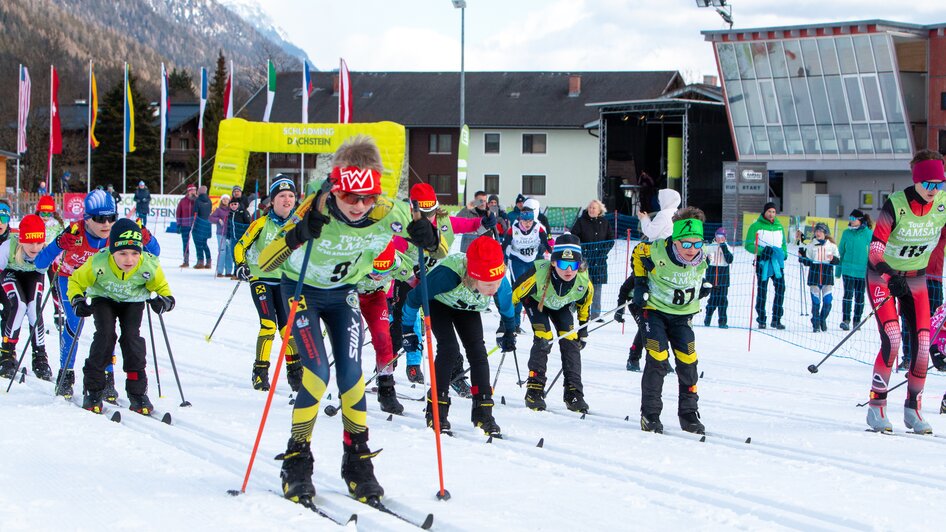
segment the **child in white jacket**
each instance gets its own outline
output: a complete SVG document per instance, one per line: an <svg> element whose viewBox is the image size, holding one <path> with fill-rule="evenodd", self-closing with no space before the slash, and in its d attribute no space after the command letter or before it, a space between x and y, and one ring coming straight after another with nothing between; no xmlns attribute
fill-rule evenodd
<svg viewBox="0 0 946 532"><path fill-rule="evenodd" d="M799 262L809 267L808 278L808 283L811 293L811 308L813 332L827 331L826 320L832 307L834 276L834 267L840 263L840 259L837 247L830 236L830 232L826 224L819 222L814 226L814 236L807 246L799 249Z"/></svg>
<svg viewBox="0 0 946 532"><path fill-rule="evenodd" d="M660 211L651 219L648 213L639 210L638 215L642 232L647 241L653 242L670 237L672 233L673 227L672 217L681 205L681 198L679 193L672 189L661 189L658 193L658 199L660 207Z"/></svg>

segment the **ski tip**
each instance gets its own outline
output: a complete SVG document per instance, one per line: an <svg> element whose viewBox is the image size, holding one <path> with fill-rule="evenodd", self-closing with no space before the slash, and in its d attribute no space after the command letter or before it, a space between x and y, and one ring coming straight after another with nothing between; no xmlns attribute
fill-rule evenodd
<svg viewBox="0 0 946 532"><path fill-rule="evenodd" d="M226 493L231 496L238 496L242 494L242 490L232 489L226 491Z"/></svg>
<svg viewBox="0 0 946 532"><path fill-rule="evenodd" d="M428 514L423 522L420 527L421 529L426 530L430 529L432 526L434 518L434 514Z"/></svg>
<svg viewBox="0 0 946 532"><path fill-rule="evenodd" d="M393 414L389 414L388 418L387 416L387 421L392 421L393 419Z"/></svg>
<svg viewBox="0 0 946 532"><path fill-rule="evenodd" d="M580 419L584 420L586 417L586 413L582 413L580 417Z"/></svg>
<svg viewBox="0 0 946 532"><path fill-rule="evenodd" d="M501 396L501 403L502 405L506 405L506 401L504 396Z"/></svg>
<svg viewBox="0 0 946 532"><path fill-rule="evenodd" d="M161 419L161 422L171 426L172 423L172 417L170 413L164 413Z"/></svg>
<svg viewBox="0 0 946 532"><path fill-rule="evenodd" d="M536 446L538 448L543 448L544 446L544 438L540 438Z"/></svg>
<svg viewBox="0 0 946 532"><path fill-rule="evenodd" d="M358 518L357 514L353 513L345 523L345 526L352 525L357 525Z"/></svg>
<svg viewBox="0 0 946 532"><path fill-rule="evenodd" d="M113 422L120 423L121 421L121 414L119 411L115 411L111 416L109 419Z"/></svg>
<svg viewBox="0 0 946 532"><path fill-rule="evenodd" d="M21 371L21 375L19 381L19 383L24 383L27 372L26 373L26 368L22 368Z"/></svg>
<svg viewBox="0 0 946 532"><path fill-rule="evenodd" d="M486 441L487 444L489 444L493 442L493 437L491 434Z"/></svg>
<svg viewBox="0 0 946 532"><path fill-rule="evenodd" d="M699 377L700 378L702 379L704 375L704 374L701 370Z"/></svg>
<svg viewBox="0 0 946 532"><path fill-rule="evenodd" d="M747 439L745 441L746 444L750 444L752 439L751 437L747 437Z"/></svg>
<svg viewBox="0 0 946 532"><path fill-rule="evenodd" d="M625 416L624 421L629 421L629 415L627 416Z"/></svg>
<svg viewBox="0 0 946 532"><path fill-rule="evenodd" d="M701 442L701 443L706 441L706 436L704 435L700 438L699 442Z"/></svg>

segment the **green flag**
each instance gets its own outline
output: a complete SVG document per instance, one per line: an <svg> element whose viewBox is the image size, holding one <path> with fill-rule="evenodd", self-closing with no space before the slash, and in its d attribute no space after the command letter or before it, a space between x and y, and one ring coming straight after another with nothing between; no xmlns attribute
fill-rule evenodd
<svg viewBox="0 0 946 532"><path fill-rule="evenodd" d="M276 71L273 63L270 59L268 62L268 72L267 77L268 81L267 92L267 101L262 122L269 122L273 103L274 101L276 89Z"/></svg>
<svg viewBox="0 0 946 532"><path fill-rule="evenodd" d="M458 202L465 207L466 204L466 187L468 164L469 138L469 128L465 123L461 128L458 151Z"/></svg>

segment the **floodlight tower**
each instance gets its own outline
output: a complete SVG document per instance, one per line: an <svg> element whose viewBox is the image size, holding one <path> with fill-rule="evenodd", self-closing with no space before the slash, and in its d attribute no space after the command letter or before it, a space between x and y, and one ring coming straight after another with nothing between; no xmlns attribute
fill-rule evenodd
<svg viewBox="0 0 946 532"><path fill-rule="evenodd" d="M728 2L728 0L696 0L697 7L704 8L713 7L725 23L727 23L731 30L734 23L732 16L732 7Z"/></svg>

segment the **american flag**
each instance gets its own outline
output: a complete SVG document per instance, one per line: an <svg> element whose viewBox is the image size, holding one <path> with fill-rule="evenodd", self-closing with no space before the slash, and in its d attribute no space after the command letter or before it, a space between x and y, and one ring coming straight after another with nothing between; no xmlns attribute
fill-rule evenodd
<svg viewBox="0 0 946 532"><path fill-rule="evenodd" d="M27 67L20 65L19 80L18 115L17 146L17 153L19 154L27 151L26 137L27 133L27 121L29 112L30 104L31 83Z"/></svg>
<svg viewBox="0 0 946 532"><path fill-rule="evenodd" d="M351 96L350 75L347 65L344 59L340 59L339 80L339 109L338 122L344 124L351 123L352 119L352 114L353 108Z"/></svg>

